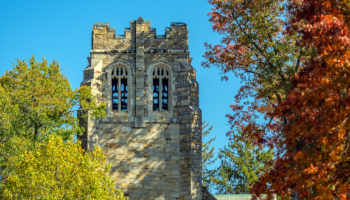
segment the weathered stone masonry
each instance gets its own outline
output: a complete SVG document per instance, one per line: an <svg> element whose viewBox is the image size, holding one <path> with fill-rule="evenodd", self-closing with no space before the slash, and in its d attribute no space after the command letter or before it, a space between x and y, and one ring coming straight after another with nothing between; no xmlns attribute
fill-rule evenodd
<svg viewBox="0 0 350 200"><path fill-rule="evenodd" d="M109 162L112 166L111 177L116 180L116 188L120 189L131 199L179 199L183 200L194 199L202 199L201 174L201 132L202 115L199 105L199 88L196 79L196 71L191 65L188 48L188 26L184 23L171 23L170 28L165 28L165 35L157 35L149 20L140 19L130 21L130 28L125 28L123 37L115 34L115 29L110 27L109 23L95 23L92 28L92 48L88 66L84 71L84 79L81 85L90 85L93 93L99 101L107 104L107 118L80 122L85 128L84 136L79 137L86 151L91 151L96 146L101 147L106 154ZM153 111L153 84L152 71L157 68L163 69L168 82L168 106L166 111ZM114 111L112 103L112 78L117 77L127 77L127 108ZM117 76L115 70L121 70Z"/></svg>

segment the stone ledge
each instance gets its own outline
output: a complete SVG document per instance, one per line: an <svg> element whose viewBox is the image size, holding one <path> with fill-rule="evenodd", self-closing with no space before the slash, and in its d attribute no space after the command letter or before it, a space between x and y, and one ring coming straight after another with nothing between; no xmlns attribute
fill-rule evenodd
<svg viewBox="0 0 350 200"><path fill-rule="evenodd" d="M156 39L166 39L166 35L156 35Z"/></svg>
<svg viewBox="0 0 350 200"><path fill-rule="evenodd" d="M92 25L94 26L98 26L102 27L103 26L110 27L110 22L97 22Z"/></svg>
<svg viewBox="0 0 350 200"><path fill-rule="evenodd" d="M89 52L91 53L136 53L136 49L122 50L110 49L112 50L107 49L109 50L105 49L94 49Z"/></svg>
<svg viewBox="0 0 350 200"><path fill-rule="evenodd" d="M114 39L125 39L125 35L114 35Z"/></svg>
<svg viewBox="0 0 350 200"><path fill-rule="evenodd" d="M250 194L235 194L231 195L212 195L218 200L252 200L252 195ZM266 195L262 194L262 196L261 200L266 200ZM273 200L277 200L277 198L274 194L273 199Z"/></svg>
<svg viewBox="0 0 350 200"><path fill-rule="evenodd" d="M144 117L145 124L146 123L179 123L182 121L177 117L171 117L167 118L159 119L155 117ZM106 117L108 118L103 118L99 119L99 122L102 123L130 123L134 122L135 124L135 117L121 118L114 118Z"/></svg>
<svg viewBox="0 0 350 200"><path fill-rule="evenodd" d="M93 78L91 79L86 79L81 82L80 86L86 85L87 86L91 86L91 81L92 83Z"/></svg>
<svg viewBox="0 0 350 200"><path fill-rule="evenodd" d="M145 53L156 53L160 52L167 53L187 53L190 51L186 49L145 49ZM91 53L136 53L136 49L123 50L109 49L94 49L89 52Z"/></svg>
<svg viewBox="0 0 350 200"><path fill-rule="evenodd" d="M171 22L171 26L187 26L187 24L183 22Z"/></svg>
<svg viewBox="0 0 350 200"><path fill-rule="evenodd" d="M151 24L151 20L144 20L142 23L143 24ZM130 24L141 24L141 23L137 23L137 20L130 20Z"/></svg>

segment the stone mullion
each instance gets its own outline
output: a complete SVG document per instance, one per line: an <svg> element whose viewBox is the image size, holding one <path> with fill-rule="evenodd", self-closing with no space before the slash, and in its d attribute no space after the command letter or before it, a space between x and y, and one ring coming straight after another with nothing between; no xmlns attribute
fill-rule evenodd
<svg viewBox="0 0 350 200"><path fill-rule="evenodd" d="M118 77L118 110L119 114L121 110L121 79L119 75Z"/></svg>
<svg viewBox="0 0 350 200"><path fill-rule="evenodd" d="M163 111L162 110L162 77L159 77L159 112Z"/></svg>

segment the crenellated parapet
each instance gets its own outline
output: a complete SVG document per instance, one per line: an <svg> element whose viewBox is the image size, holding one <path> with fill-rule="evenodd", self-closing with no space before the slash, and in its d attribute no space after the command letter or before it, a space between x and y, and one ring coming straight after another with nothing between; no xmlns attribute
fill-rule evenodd
<svg viewBox="0 0 350 200"><path fill-rule="evenodd" d="M124 35L116 35L116 29L110 27L110 23L106 22L99 22L94 24L92 28L92 50L122 50L132 52L136 52L137 43L141 43L137 41L137 40L141 40L144 45L145 50L157 51L164 52L170 51L170 52L175 50L184 52L188 51L188 28L186 24L181 22L172 22L170 26L165 28L165 35L156 35L156 28L152 28L150 20L144 20L140 17L138 20L130 20L130 27L124 29ZM140 36L136 38L137 35Z"/></svg>

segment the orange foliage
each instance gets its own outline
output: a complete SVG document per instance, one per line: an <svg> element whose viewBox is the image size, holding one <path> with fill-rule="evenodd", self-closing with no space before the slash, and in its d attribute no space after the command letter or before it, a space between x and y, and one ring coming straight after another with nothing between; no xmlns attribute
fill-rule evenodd
<svg viewBox="0 0 350 200"><path fill-rule="evenodd" d="M292 0L289 8L294 17L290 22L288 29L289 33L296 32L302 35L302 40L298 45L304 47L308 46L314 48L317 54L305 63L303 69L292 78L292 89L285 101L276 106L271 117L278 118L282 116L287 117L287 123L280 127L275 126L283 133L282 137L276 138L273 145L279 153L273 168L270 172L263 175L251 191L258 195L262 193L272 194L276 193L284 197L290 196L292 191L297 192L300 198L313 199L350 199L350 89L350 43L349 18L350 2L345 0Z"/></svg>

